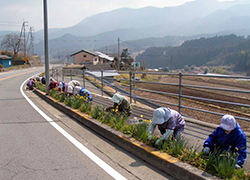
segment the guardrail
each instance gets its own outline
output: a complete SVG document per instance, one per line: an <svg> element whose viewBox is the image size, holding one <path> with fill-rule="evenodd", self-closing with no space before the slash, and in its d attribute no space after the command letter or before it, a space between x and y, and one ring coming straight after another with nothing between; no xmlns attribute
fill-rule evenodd
<svg viewBox="0 0 250 180"><path fill-rule="evenodd" d="M204 93L206 91L221 92L225 93L226 92L234 93L249 94L250 90L247 90L242 88L225 88L205 86L201 86L183 83L183 78L193 77L200 78L226 79L235 80L250 80L250 77L242 76L204 75L185 74L179 73L146 72L130 71L120 71L117 73L121 74L122 78L116 78L106 75L109 73L106 71L101 71L100 75L99 77L88 71L82 70L73 70L67 68L67 71L61 69L53 70L56 72L55 76L58 76L58 72L62 71L62 80L64 80L64 76L70 76L71 81L74 76L79 76L83 77L83 87L89 89L93 88L85 85L86 77L93 77L93 83L100 88L101 94L106 93L111 93L118 92L130 98L130 102L134 101L138 101L147 105L154 108L160 107L166 105L178 107L178 111L184 116L186 115L181 113L182 109L187 109L197 111L204 113L208 113L216 115L223 116L224 114L218 112L201 109L193 107L185 106L182 103L183 100L190 100L198 102L211 103L217 103L223 105L230 105L243 108L250 108L249 104L237 102L200 97L196 96L184 95L183 92L183 88L197 90ZM171 103L139 96L133 93L134 91L147 92L155 94L167 96L174 97L178 99L178 103ZM149 80L145 81L146 80L136 80L136 75L140 75L145 76L151 76L164 77L169 76L177 81L173 83L168 83ZM139 83L144 84L151 84L155 86L172 87L177 87L174 89L178 89L178 92L170 92L153 90L142 88L138 88L137 86ZM243 117L239 116L235 116L235 118L246 121L250 121L250 119ZM105 86L111 87L114 91L105 90ZM111 81L118 81L123 85L116 85ZM234 98L234 96L230 96L229 98ZM245 100L248 100L246 97ZM106 74L104 77L104 73ZM58 77L54 79L58 79Z"/></svg>

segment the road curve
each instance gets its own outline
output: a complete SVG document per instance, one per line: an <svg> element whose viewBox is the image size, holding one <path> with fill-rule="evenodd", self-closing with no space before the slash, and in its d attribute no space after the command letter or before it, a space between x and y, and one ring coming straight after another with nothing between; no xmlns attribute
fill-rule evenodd
<svg viewBox="0 0 250 180"><path fill-rule="evenodd" d="M113 144L107 141L90 130L71 119L44 102L32 93L32 91L25 91L22 87L23 82L30 77L44 70L43 68L32 68L34 69L19 70L0 74L0 90L1 94L0 99L0 141L1 145L0 152L0 179L47 179L59 180L64 179L103 179L101 180L116 179L174 179L159 171L153 167L121 149Z"/></svg>

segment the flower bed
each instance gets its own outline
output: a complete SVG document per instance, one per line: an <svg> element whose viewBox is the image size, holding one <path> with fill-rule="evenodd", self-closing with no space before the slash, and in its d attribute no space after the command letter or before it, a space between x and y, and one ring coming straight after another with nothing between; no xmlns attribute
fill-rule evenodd
<svg viewBox="0 0 250 180"><path fill-rule="evenodd" d="M63 93L59 92L55 89L50 90L50 96L70 107L78 110L103 123L124 134L129 135L135 139L166 153L198 168L220 177L228 179L250 179L250 174L244 171L244 169L235 170L234 168L236 163L237 154L233 154L229 152L223 152L215 151L208 156L204 156L201 152L197 152L198 147L188 147L188 142L184 139L177 139L169 140L165 141L157 146L154 144L158 137L154 136L153 140L148 140L148 132L147 134L148 122L146 121L142 121L137 124L127 124L127 116L123 114L119 114L117 110L115 110L112 112L106 112L104 107L98 106L92 107L91 103L87 101L86 97L80 96L72 96L68 97ZM41 91L45 91L44 86L36 85Z"/></svg>

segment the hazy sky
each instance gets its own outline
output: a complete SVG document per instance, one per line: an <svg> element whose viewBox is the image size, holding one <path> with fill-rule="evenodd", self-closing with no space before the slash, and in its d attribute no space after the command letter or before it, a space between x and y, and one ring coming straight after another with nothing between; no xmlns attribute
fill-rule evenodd
<svg viewBox="0 0 250 180"><path fill-rule="evenodd" d="M148 6L161 7L177 6L193 0L118 0L114 1L108 0L47 0L48 8L48 18L49 28L56 28L69 27L74 25L80 22L85 18L98 13L105 12L124 7L135 8L139 8ZM20 31L22 26L23 20L27 21L29 26L25 27L27 31L31 26L36 31L43 29L43 0L1 0L0 11L0 30L15 30ZM230 1L228 0L217 0L220 1Z"/></svg>

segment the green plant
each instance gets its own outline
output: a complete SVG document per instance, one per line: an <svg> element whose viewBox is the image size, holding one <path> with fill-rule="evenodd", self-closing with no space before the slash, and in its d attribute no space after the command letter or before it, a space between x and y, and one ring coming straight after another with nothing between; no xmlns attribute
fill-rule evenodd
<svg viewBox="0 0 250 180"><path fill-rule="evenodd" d="M57 92L59 92L55 89L51 89L50 92L50 96L54 98L56 98Z"/></svg>
<svg viewBox="0 0 250 180"><path fill-rule="evenodd" d="M208 155L206 166L206 169L213 174L215 174L223 178L232 178L235 172L235 166L237 161L238 155L237 153L234 153L228 150L229 151L225 151L221 152L221 151L219 148L215 147L213 151Z"/></svg>
<svg viewBox="0 0 250 180"><path fill-rule="evenodd" d="M125 121L127 120L127 116L125 116L115 115L115 118L113 122L114 123L113 126L116 130L121 130L119 129L123 128L124 124L125 126Z"/></svg>
<svg viewBox="0 0 250 180"><path fill-rule="evenodd" d="M184 150L185 156L184 156L180 159L186 162L189 162L193 160L197 157L197 152L200 146L194 145L196 146L191 146L188 150L187 148Z"/></svg>
<svg viewBox="0 0 250 180"><path fill-rule="evenodd" d="M91 110L90 114L94 119L98 119L102 117L104 115L105 111L104 107L100 106L96 106Z"/></svg>
<svg viewBox="0 0 250 180"><path fill-rule="evenodd" d="M103 117L102 115L102 118L100 120L101 122L109 125L112 124L113 120L114 122L114 114L110 112L105 112Z"/></svg>
<svg viewBox="0 0 250 180"><path fill-rule="evenodd" d="M134 131L135 127L132 123L132 125L127 125L125 124L122 130L123 133L125 134L132 135Z"/></svg>
<svg viewBox="0 0 250 180"><path fill-rule="evenodd" d="M144 142L148 142L148 135L147 131L148 127L148 124L144 123L140 123L142 124L136 124L133 132L132 133L132 137L133 137L138 140Z"/></svg>
<svg viewBox="0 0 250 180"><path fill-rule="evenodd" d="M79 109L80 111L86 113L91 111L92 104L88 102L86 102L82 104Z"/></svg>
<svg viewBox="0 0 250 180"><path fill-rule="evenodd" d="M64 104L71 107L71 101L72 103L71 97L66 97L64 101Z"/></svg>
<svg viewBox="0 0 250 180"><path fill-rule="evenodd" d="M79 98L78 96L74 96L76 97L72 97L71 103L71 107L75 109L76 109L80 108L82 104L86 102L83 98Z"/></svg>
<svg viewBox="0 0 250 180"><path fill-rule="evenodd" d="M64 102L66 97L66 94L62 93L59 94L59 99L57 99L61 102Z"/></svg>
<svg viewBox="0 0 250 180"><path fill-rule="evenodd" d="M237 155L232 153L228 151L224 151L223 153L218 156L218 161L213 165L218 175L223 178L231 178L233 176L238 156Z"/></svg>
<svg viewBox="0 0 250 180"><path fill-rule="evenodd" d="M46 90L46 86L45 86L40 83L36 83L36 88L42 91L43 92L47 91Z"/></svg>
<svg viewBox="0 0 250 180"><path fill-rule="evenodd" d="M188 144L185 139L186 138L178 137L177 138L173 138L172 142L171 140L169 144L169 150L168 148L167 153L174 156L174 157L178 157L182 155L183 155L184 149L188 148L187 147L187 143Z"/></svg>

